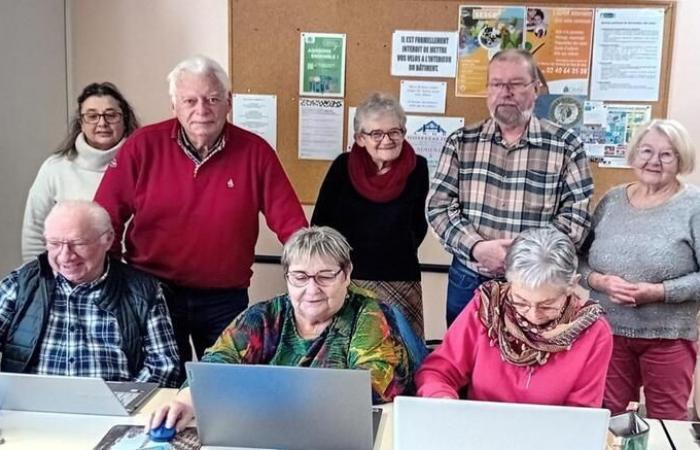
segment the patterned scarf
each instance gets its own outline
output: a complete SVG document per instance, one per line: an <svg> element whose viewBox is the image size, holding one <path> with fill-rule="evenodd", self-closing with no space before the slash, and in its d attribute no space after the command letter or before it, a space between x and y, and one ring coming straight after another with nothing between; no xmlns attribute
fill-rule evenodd
<svg viewBox="0 0 700 450"><path fill-rule="evenodd" d="M408 142L404 140L402 149L397 159L392 162L390 170L382 175L378 174L377 166L365 148L354 143L348 158L348 173L353 187L364 197L374 202L381 203L386 203L399 197L404 190L408 177L416 167L416 155L414 150Z"/></svg>
<svg viewBox="0 0 700 450"><path fill-rule="evenodd" d="M490 281L480 287L481 304L479 312L479 318L486 328L492 345L498 345L502 356L507 362L519 366L544 365L551 354L568 350L579 335L599 318L603 313L602 307L597 303L591 301L585 302L574 294L568 297L559 317L543 325L531 324L515 311L510 302L510 284L506 282Z"/></svg>

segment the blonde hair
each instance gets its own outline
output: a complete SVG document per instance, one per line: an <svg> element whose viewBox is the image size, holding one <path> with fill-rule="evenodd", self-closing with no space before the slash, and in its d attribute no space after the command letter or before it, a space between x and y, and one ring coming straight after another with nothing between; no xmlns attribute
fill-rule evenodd
<svg viewBox="0 0 700 450"><path fill-rule="evenodd" d="M678 168L680 174L686 174L692 172L695 166L695 149L686 128L678 121L670 119L655 119L638 128L629 143L626 157L630 166L638 154L639 143L650 130L655 130L665 136L670 142L678 158Z"/></svg>
<svg viewBox="0 0 700 450"><path fill-rule="evenodd" d="M350 252L351 248L344 236L339 232L331 227L323 226L313 226L305 228L299 229L285 243L281 257L281 264L285 273L293 263L308 260L313 257L330 260L336 263L343 271L347 271L351 266Z"/></svg>

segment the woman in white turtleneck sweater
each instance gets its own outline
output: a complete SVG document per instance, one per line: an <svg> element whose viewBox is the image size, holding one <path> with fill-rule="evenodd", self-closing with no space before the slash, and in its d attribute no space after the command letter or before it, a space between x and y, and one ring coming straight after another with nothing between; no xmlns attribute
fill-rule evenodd
<svg viewBox="0 0 700 450"><path fill-rule="evenodd" d="M43 163L28 194L22 230L22 256L26 262L44 251L43 236L44 220L55 203L60 200L75 199L93 200L92 199L106 169L127 137L139 126L132 108L113 83L90 83L77 98L78 107L68 135L56 152Z"/></svg>

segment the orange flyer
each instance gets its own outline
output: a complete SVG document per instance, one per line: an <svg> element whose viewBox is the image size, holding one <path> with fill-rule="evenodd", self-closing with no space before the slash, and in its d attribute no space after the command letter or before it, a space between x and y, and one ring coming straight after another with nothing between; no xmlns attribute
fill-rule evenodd
<svg viewBox="0 0 700 450"><path fill-rule="evenodd" d="M590 70L590 59L592 43L594 9L584 8L545 8L529 7L527 11L526 28L526 41L525 46L533 55L545 77L551 94L587 95Z"/></svg>

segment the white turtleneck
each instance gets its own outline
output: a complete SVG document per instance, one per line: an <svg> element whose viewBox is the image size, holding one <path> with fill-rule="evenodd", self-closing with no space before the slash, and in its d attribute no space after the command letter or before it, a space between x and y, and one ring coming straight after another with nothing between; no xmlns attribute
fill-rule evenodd
<svg viewBox="0 0 700 450"><path fill-rule="evenodd" d="M75 144L77 155L72 161L62 156L52 155L41 166L29 191L25 211L22 232L22 255L25 262L35 257L44 251L43 238L44 221L50 210L57 201L72 199L92 200L107 167L124 141L124 138L112 148L105 150L95 149L88 144L81 132L76 139Z"/></svg>

